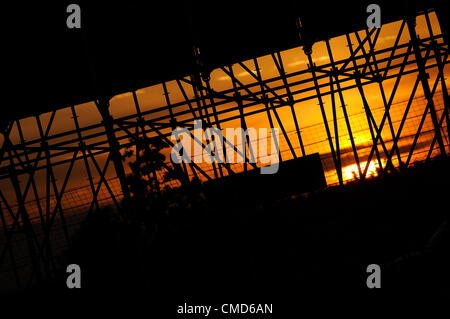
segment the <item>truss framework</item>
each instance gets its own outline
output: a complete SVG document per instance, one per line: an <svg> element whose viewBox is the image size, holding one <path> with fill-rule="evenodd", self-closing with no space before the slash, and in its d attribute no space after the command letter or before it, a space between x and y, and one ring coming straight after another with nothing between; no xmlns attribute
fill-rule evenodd
<svg viewBox="0 0 450 319"><path fill-rule="evenodd" d="M164 106L142 112L137 93L131 91L136 112L131 115L113 118L109 109L109 98L101 98L94 102L102 118L102 123L81 127L75 107L70 107L75 130L50 135L56 111L52 113L45 128L39 116L34 117L40 137L25 141L20 120L11 121L1 130L4 140L0 152L0 180L14 190L15 198L8 198L0 188L0 215L4 238L0 250L0 263L9 264L18 288L29 286L47 276L52 276L56 268L55 254L51 233L61 229L65 245L70 245L71 238L63 206L64 196L75 163L83 162L92 197L88 212L100 208L99 191L104 186L118 211L122 211L121 198L130 198L130 192L125 181L126 173L119 151L135 145L139 138L158 137L173 146L170 136L173 129L179 126L193 129L193 120L201 120L205 127L214 127L222 130L224 123L239 119L242 128L247 128L246 119L255 114L266 114L271 127L279 125L289 157L294 158L308 154L301 128L301 115L294 105L307 101L318 103L332 165L340 185L344 184L343 167L343 153L347 152L357 167L357 174L360 179L366 178L372 158L378 163L382 174L390 170L409 166L429 113L432 126L432 139L428 146L427 160L436 155L447 156L450 124L449 103L444 71L448 56L448 45L442 35L433 34L429 16L432 10L424 13L430 37L421 39L416 36L415 18L406 18L402 23L393 46L381 49L375 48L381 29L367 30L363 33L353 32L356 43L352 43L351 34L345 34L350 57L336 61L329 40L325 41L329 62L319 66L313 62L313 49L303 48L308 60L307 68L287 73L281 52L272 53L271 58L279 75L263 79L258 57L251 60L254 70L250 70L249 63L236 64L247 73L252 82L245 84L235 74L237 65L226 65L220 68L232 83L232 87L224 90L214 89L209 77L201 68L201 56L197 55L199 67L198 73L175 80L184 101L172 102L166 83L162 83L165 102ZM361 99L371 142L367 159L363 160L354 135L355 129L352 124L343 92L356 88ZM419 86L423 92L427 103L406 156L400 151L399 142ZM228 163L212 163L209 169L192 162L181 166L185 177L179 181L183 183L196 176L208 180L239 172ZM410 74L416 77L398 127L394 125L390 110L402 78ZM382 98L383 115L380 121L375 118L365 88L371 84L377 85ZM27 271L22 271L16 261L18 236L27 247L29 264ZM106 174L111 163L120 184L120 194L115 193ZM69 164L62 183L55 178L54 167ZM242 170L258 167L250 161L247 151L242 152L233 146L234 151L246 158ZM434 99L437 91L442 93L443 111L437 112ZM30 217L31 213L26 203L32 198L37 212L36 219ZM45 171L45 185L39 185L35 175L37 171ZM349 139L351 149L347 151L343 149L341 135ZM394 85L389 96L385 90L386 80L394 80ZM285 126L287 121L293 121L295 132L290 136ZM14 126L20 141L14 144L9 137ZM331 100L331 119L323 101L328 95ZM278 114L283 107L290 111L289 119ZM432 82L427 73L437 69L437 78ZM339 111L344 121L344 132L338 124ZM97 159L103 153L107 158L102 166ZM402 44L400 39L407 33L410 39ZM225 139L221 147L233 144ZM251 153L251 142L247 139L247 149ZM205 149L204 141L194 140ZM167 163L167 170L174 169L172 164ZM38 194L45 187L45 197ZM283 153L280 160L286 157Z"/></svg>

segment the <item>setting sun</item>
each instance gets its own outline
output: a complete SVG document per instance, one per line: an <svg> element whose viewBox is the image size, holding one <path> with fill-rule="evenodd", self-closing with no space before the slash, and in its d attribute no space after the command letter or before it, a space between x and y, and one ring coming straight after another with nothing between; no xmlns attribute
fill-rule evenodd
<svg viewBox="0 0 450 319"><path fill-rule="evenodd" d="M342 174L344 182L345 181L355 180L358 176L358 166L355 164L344 167L342 170ZM379 165L377 161L374 160L370 162L369 167L367 171L367 175L365 176L372 177L378 176ZM361 169L363 172L366 166L366 163L361 163ZM384 165L386 160L382 160L382 164Z"/></svg>

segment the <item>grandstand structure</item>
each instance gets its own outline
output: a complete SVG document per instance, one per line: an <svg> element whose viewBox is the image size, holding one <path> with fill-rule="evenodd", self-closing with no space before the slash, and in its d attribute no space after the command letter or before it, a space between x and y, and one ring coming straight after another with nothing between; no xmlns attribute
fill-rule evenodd
<svg viewBox="0 0 450 319"><path fill-rule="evenodd" d="M190 13L191 28L185 51L179 51L180 59L187 61L177 74L176 68L181 62L175 62L168 73L156 72L144 81L129 79L130 84L113 87L114 79L102 82L107 77L88 49L86 55L89 89L74 87L84 93L56 96L55 100L39 101L35 109L26 108L9 111L1 120L0 179L0 279L5 287L24 288L52 275L57 267L57 255L70 245L72 235L80 221L89 213L106 205L111 205L120 213L123 209L122 201L131 197L126 179L129 169L121 156L126 148L136 148L139 139L159 139L171 147L178 141L171 140L171 132L178 127L193 129L195 120L201 120L204 126L223 130L228 127L278 127L280 132L280 162L319 152L328 185L343 185L354 178L363 179L412 165L415 161L428 160L437 156L448 156L450 132L449 102L446 78L448 74L448 39L441 22L445 18L436 8L411 6L410 10L400 11L383 20L383 27L368 29L357 23L339 29L326 24L320 32L305 15L286 15L289 41L279 40L275 29L269 36L268 45L257 43L251 52L252 40L245 38L246 48L229 44L216 45L224 38L211 38L208 33L199 34L195 26L199 12ZM253 141L247 139L243 154L238 146L233 149L245 158L245 163L186 163L180 166L185 178L172 182L173 188L196 177L205 181L257 168L261 163L250 163L249 158ZM167 155L165 170L175 169ZM270 42L272 38L280 41L279 45ZM224 45L228 51L218 54ZM201 146L205 149L205 142L196 140ZM121 72L117 81L124 81ZM265 39L259 34L255 39Z"/></svg>

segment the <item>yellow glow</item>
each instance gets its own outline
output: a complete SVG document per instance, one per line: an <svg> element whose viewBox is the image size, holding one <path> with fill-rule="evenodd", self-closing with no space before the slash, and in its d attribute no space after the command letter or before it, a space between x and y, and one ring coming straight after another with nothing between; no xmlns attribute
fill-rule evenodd
<svg viewBox="0 0 450 319"><path fill-rule="evenodd" d="M346 181L353 180L356 178L355 177L359 178L358 170L358 166L355 164L344 167L342 170L343 180ZM378 161L374 160L373 160L369 163L369 167L366 176L368 177L373 176L377 176L379 167ZM363 173L366 166L366 162L360 164L361 168L361 170ZM381 160L383 166L385 162L386 161Z"/></svg>

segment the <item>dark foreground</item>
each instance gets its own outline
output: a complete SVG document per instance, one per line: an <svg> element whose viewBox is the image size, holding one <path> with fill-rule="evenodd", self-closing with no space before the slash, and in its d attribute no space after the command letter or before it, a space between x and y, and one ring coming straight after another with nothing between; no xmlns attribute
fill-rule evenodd
<svg viewBox="0 0 450 319"><path fill-rule="evenodd" d="M133 318L139 310L143 318L201 318L205 315L177 315L177 306L187 304L220 306L225 303L273 304L273 315L226 315L214 313L208 317L227 318L300 318L307 309L312 308L316 313L350 311L364 306L368 312L393 305L412 309L420 305L431 308L444 306L450 300L449 225L450 164L448 160L437 160L426 165L421 165L380 178L302 196L271 201L266 198L257 203L239 202L232 189L219 201L209 202L197 194L190 194L189 207L178 206L171 209L170 214L157 220L158 228L156 232L116 222L106 212L92 216L74 241L75 245L65 256L61 264L78 263L82 270L82 288L68 290L65 283L67 275L64 267L56 278L25 292L2 297L5 304L16 311L25 310L61 317L69 312L98 310L103 314L124 310ZM366 284L367 274L366 269L369 264L379 264L381 268L381 289L369 289ZM18 301L22 306L16 309L9 301ZM63 312L55 309L64 306Z"/></svg>

